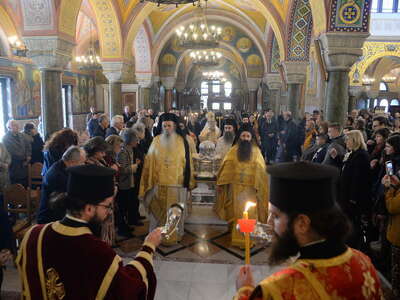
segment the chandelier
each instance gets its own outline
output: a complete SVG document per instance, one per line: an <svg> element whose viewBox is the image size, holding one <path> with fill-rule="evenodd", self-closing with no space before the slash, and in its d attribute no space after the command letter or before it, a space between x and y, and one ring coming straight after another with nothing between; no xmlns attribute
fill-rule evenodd
<svg viewBox="0 0 400 300"><path fill-rule="evenodd" d="M208 26L206 18L204 13L199 1L198 9L197 7L196 11L195 16L196 21L188 26L187 27L181 26L176 30L179 45L184 48L189 49L206 49L215 48L218 46L221 36L222 28L214 25Z"/></svg>
<svg viewBox="0 0 400 300"><path fill-rule="evenodd" d="M220 52L212 50L203 50L201 51L193 51L190 53L190 57L191 57L194 64L201 66L209 67L211 66L215 66L219 65L220 59L222 55Z"/></svg>
<svg viewBox="0 0 400 300"><path fill-rule="evenodd" d="M219 80L223 81L221 80L225 79L224 77L224 73L219 71L212 71L208 72L203 72L203 74L202 74L205 80L210 81Z"/></svg>
<svg viewBox="0 0 400 300"><path fill-rule="evenodd" d="M364 77L362 80L363 85L371 85L375 82L375 78L372 78L365 76Z"/></svg>
<svg viewBox="0 0 400 300"><path fill-rule="evenodd" d="M90 24L90 40L89 47L85 55L75 57L75 61L78 65L78 68L82 70L87 70L92 71L101 69L102 67L100 58L96 52L94 42L92 39L92 24Z"/></svg>
<svg viewBox="0 0 400 300"><path fill-rule="evenodd" d="M384 76L382 79L383 82L387 83L391 83L395 82L397 78L394 76Z"/></svg>
<svg viewBox="0 0 400 300"><path fill-rule="evenodd" d="M155 3L158 5L156 6L165 5L176 5L176 7L181 4L186 4L191 3L194 5L196 4L194 3L200 0L140 0L141 3L146 2L144 1Z"/></svg>

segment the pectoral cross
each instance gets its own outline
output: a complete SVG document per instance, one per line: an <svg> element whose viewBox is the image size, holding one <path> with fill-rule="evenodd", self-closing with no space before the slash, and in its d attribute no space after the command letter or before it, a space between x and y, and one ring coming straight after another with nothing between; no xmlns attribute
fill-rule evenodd
<svg viewBox="0 0 400 300"><path fill-rule="evenodd" d="M62 282L58 282L60 278L57 272L54 268L49 268L46 273L46 292L49 300L62 300L65 296L65 291L64 286Z"/></svg>

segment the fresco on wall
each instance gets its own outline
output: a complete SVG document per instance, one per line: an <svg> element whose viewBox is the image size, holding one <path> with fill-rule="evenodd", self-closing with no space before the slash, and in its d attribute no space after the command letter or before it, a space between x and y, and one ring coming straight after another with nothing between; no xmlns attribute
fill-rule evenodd
<svg viewBox="0 0 400 300"><path fill-rule="evenodd" d="M243 37L239 39L236 45L236 46L240 52L245 53L246 53L250 50L252 46L252 42L249 38L245 37Z"/></svg>
<svg viewBox="0 0 400 300"><path fill-rule="evenodd" d="M163 77L167 77L174 76L175 70L176 65L177 61L176 57L172 54L171 53L167 53L163 55L160 62L160 75Z"/></svg>
<svg viewBox="0 0 400 300"><path fill-rule="evenodd" d="M261 57L255 54L251 54L253 55L248 56L246 60L246 64L248 73L248 77L253 78L258 78L263 76L263 67Z"/></svg>

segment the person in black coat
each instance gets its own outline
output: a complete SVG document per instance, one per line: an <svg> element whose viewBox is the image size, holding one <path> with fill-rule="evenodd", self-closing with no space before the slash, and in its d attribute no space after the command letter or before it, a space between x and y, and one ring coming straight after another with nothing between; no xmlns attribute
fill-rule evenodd
<svg viewBox="0 0 400 300"><path fill-rule="evenodd" d="M92 138L94 135L96 128L99 126L98 119L100 115L96 111L92 116L87 123L87 129L90 137Z"/></svg>
<svg viewBox="0 0 400 300"><path fill-rule="evenodd" d="M278 137L279 127L277 121L273 118L274 114L272 110L268 109L265 113L264 117L260 119L259 124L259 132L261 140L262 149L264 157L267 163L271 163L274 162L276 154Z"/></svg>
<svg viewBox="0 0 400 300"><path fill-rule="evenodd" d="M328 142L329 139L327 135L323 134L319 134L316 139L316 145L317 147L315 152L314 152L312 157L311 162L320 164L324 161L327 151L329 145Z"/></svg>
<svg viewBox="0 0 400 300"><path fill-rule="evenodd" d="M103 138L104 140L106 136L106 131L110 124L108 116L104 114L103 114L99 116L98 121L98 125L94 131L93 136L93 137L97 137L98 136Z"/></svg>
<svg viewBox="0 0 400 300"><path fill-rule="evenodd" d="M362 230L366 229L371 213L372 202L371 191L371 187L372 181L370 169L369 156L366 145L361 132L357 130L352 130L347 133L345 141L348 152L346 154L343 161L343 165L339 182L339 203L342 209L352 222L353 226L353 232L348 242L349 246L358 249L367 250L363 247L362 238L363 234Z"/></svg>
<svg viewBox="0 0 400 300"><path fill-rule="evenodd" d="M43 140L35 127L36 126L32 123L26 123L24 126L23 132L31 143L31 159L30 163L32 164L38 162L43 163L43 148L44 144Z"/></svg>
<svg viewBox="0 0 400 300"><path fill-rule="evenodd" d="M111 127L107 128L106 131L105 138L106 138L111 135L119 135L120 132L123 128L124 124L124 120L122 116L118 115L114 116L113 116L111 120Z"/></svg>
<svg viewBox="0 0 400 300"><path fill-rule="evenodd" d="M288 111L283 113L284 120L282 124L282 128L280 130L280 141L282 149L283 150L281 160L284 162L288 162L299 159L301 155L301 146L304 142L305 135L304 130L301 130L297 124L292 120L291 112Z"/></svg>
<svg viewBox="0 0 400 300"><path fill-rule="evenodd" d="M66 150L61 159L52 165L43 178L42 189L37 220L38 224L44 224L60 220L66 215L65 207L60 202L55 205L49 203L50 198L55 194L52 193L65 193L67 189L68 174L66 168L78 165L83 165L86 159L86 154L79 146L72 146Z"/></svg>

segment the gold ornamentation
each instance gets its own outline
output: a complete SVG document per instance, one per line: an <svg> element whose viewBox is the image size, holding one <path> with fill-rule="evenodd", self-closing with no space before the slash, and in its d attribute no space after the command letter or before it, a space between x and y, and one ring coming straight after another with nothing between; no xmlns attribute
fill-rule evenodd
<svg viewBox="0 0 400 300"><path fill-rule="evenodd" d="M365 299L370 299L372 295L374 295L376 292L375 284L375 280L372 276L370 272L370 271L363 273L364 281L362 288L362 292Z"/></svg>
<svg viewBox="0 0 400 300"><path fill-rule="evenodd" d="M350 25L356 23L361 17L361 11L360 7L356 4L354 0L348 0L348 2L341 7L339 11L339 16L341 21L345 24Z"/></svg>
<svg viewBox="0 0 400 300"><path fill-rule="evenodd" d="M66 293L65 294L64 284L61 282L57 282L60 280L59 275L55 269L53 268L49 268L46 272L46 291L48 299L49 300L61 300L65 297Z"/></svg>

